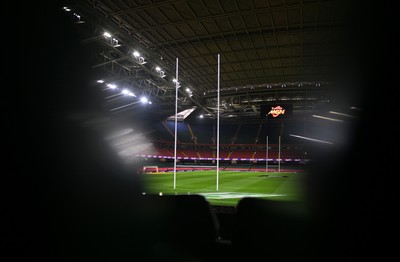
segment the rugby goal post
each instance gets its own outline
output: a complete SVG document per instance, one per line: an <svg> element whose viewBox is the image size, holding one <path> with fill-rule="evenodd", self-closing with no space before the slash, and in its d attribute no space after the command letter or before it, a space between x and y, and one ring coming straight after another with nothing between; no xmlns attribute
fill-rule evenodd
<svg viewBox="0 0 400 262"><path fill-rule="evenodd" d="M142 172L145 173L158 173L159 171L158 166L143 166L143 168Z"/></svg>

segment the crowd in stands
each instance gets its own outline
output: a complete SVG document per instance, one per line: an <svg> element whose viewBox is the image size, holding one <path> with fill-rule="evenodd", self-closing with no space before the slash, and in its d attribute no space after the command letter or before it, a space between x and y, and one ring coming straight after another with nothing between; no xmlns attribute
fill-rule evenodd
<svg viewBox="0 0 400 262"><path fill-rule="evenodd" d="M221 160L258 161L264 161L268 157L268 161L276 161L279 159L286 162L304 162L309 160L302 141L296 140L289 136L286 132L282 132L283 126L275 123L269 124L260 122L260 124L222 124L220 128L220 135L219 156ZM183 122L178 122L177 156L178 159L202 160L215 160L217 157L217 150L215 135L215 125ZM155 124L152 137L155 147L150 150L139 152L138 156L149 158L165 158L169 159L174 157L174 121L163 121ZM281 144L278 144L280 133L282 133L281 140ZM266 139L267 135L269 141L267 150Z"/></svg>

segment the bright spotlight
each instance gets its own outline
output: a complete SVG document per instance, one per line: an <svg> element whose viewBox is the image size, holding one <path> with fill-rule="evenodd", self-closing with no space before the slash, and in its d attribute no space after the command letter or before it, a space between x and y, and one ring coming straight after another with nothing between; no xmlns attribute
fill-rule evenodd
<svg viewBox="0 0 400 262"><path fill-rule="evenodd" d="M107 32L104 32L103 36L109 38L111 37L111 34Z"/></svg>
<svg viewBox="0 0 400 262"><path fill-rule="evenodd" d="M190 89L188 88L186 88L186 92L190 92Z"/></svg>
<svg viewBox="0 0 400 262"><path fill-rule="evenodd" d="M198 117L203 118L204 118L204 115L202 114Z"/></svg>
<svg viewBox="0 0 400 262"><path fill-rule="evenodd" d="M139 61L141 64L145 64L146 62L145 63L145 58L141 56L140 58L139 56Z"/></svg>
<svg viewBox="0 0 400 262"><path fill-rule="evenodd" d="M140 53L136 51L133 52L134 57L139 57L140 55Z"/></svg>
<svg viewBox="0 0 400 262"><path fill-rule="evenodd" d="M104 80L97 80L97 83L104 83Z"/></svg>
<svg viewBox="0 0 400 262"><path fill-rule="evenodd" d="M111 89L115 89L118 87L116 85L112 84L107 84L107 88L108 87Z"/></svg>
<svg viewBox="0 0 400 262"><path fill-rule="evenodd" d="M155 69L158 73L159 72L161 71L161 68L157 66Z"/></svg>
<svg viewBox="0 0 400 262"><path fill-rule="evenodd" d="M130 91L126 89L123 89L121 92L122 94L127 95L131 92Z"/></svg>
<svg viewBox="0 0 400 262"><path fill-rule="evenodd" d="M142 103L148 103L148 101L147 97L141 97L140 100Z"/></svg>
<svg viewBox="0 0 400 262"><path fill-rule="evenodd" d="M118 39L114 38L112 38L112 43L114 47L118 47L121 46L119 43Z"/></svg>

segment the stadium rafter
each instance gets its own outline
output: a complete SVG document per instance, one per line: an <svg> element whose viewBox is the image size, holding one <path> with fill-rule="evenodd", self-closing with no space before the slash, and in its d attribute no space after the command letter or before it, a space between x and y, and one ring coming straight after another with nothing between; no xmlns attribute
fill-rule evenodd
<svg viewBox="0 0 400 262"><path fill-rule="evenodd" d="M152 1L93 0L81 1L70 0L70 8L95 27L85 31L86 40L82 43L95 42L99 44L99 63L93 67L102 68L113 77L118 77L139 92L151 96L153 100L168 108L174 103L175 84L173 80L175 68L175 59L179 57L180 105L181 109L197 106L206 116L215 117L216 100L214 94L216 94L217 54L221 54L221 101L235 106L227 106L221 117L235 116L244 118L259 113L259 106L266 101L290 101L294 106L294 115L303 118L305 113L310 113L319 105L329 103L332 99L330 92L337 87L338 78L335 71L345 53L342 47L346 39L349 20L349 4L345 1L258 1L235 1L203 0L185 1L177 0L156 2ZM109 37L103 36L104 32L109 32ZM136 51L139 59L132 55ZM186 88L191 89L190 93L186 92Z"/></svg>

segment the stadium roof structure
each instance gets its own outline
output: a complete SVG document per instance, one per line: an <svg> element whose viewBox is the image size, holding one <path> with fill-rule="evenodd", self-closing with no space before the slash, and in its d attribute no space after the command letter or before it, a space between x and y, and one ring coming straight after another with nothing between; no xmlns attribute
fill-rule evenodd
<svg viewBox="0 0 400 262"><path fill-rule="evenodd" d="M247 119L260 114L260 105L279 102L292 103L294 116L303 117L319 107L328 104L332 99L332 92L341 84L335 70L342 65L341 57L346 56L346 45L349 33L348 26L352 17L350 1L274 0L167 0L163 1L147 0L135 1L131 0L88 0L86 1L70 1L64 9L72 14L85 36L81 43L94 45L93 51L98 56L98 63L92 67L104 69L104 81L128 88L135 96L144 95L158 106L159 114L165 117L174 114L176 83L176 58L179 58L179 111L195 106L206 117L215 118L217 108L217 55L220 54L220 114L221 118Z"/></svg>

